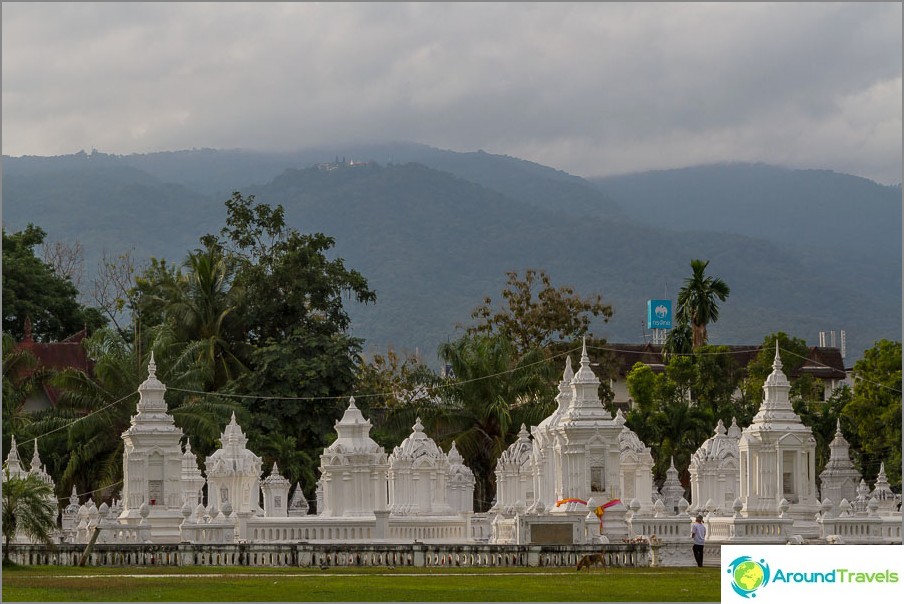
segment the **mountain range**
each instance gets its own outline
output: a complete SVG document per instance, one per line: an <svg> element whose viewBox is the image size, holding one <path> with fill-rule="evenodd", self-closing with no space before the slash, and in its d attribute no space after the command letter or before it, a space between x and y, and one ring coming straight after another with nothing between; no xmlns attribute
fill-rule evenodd
<svg viewBox="0 0 904 604"><path fill-rule="evenodd" d="M457 335L486 295L498 303L508 271L546 270L555 285L571 285L580 294L600 293L615 310L610 322L593 324L592 332L613 342L639 342L650 335L645 329L646 299L676 297L694 257L711 260L707 273L725 279L732 291L710 333L711 342L730 344L760 343L765 335L781 330L816 345L819 331L846 330L849 365L879 338L901 340L901 190L854 176L819 170L795 170L760 164L722 164L588 180L518 158L481 152L460 153L405 142L381 145L323 148L287 153L203 149L120 156L95 152L52 157L3 157L3 225L8 230L18 230L30 222L43 227L51 241L82 242L89 270L104 252L116 254L132 249L139 261L154 256L180 262L203 234L218 231L225 219L224 201L235 191L255 195L258 202L285 205L288 224L304 232L321 231L336 239L335 254L367 277L378 298L375 305L349 307L354 334L366 339L366 352L383 352L389 347L420 354L431 363L438 344Z"/></svg>

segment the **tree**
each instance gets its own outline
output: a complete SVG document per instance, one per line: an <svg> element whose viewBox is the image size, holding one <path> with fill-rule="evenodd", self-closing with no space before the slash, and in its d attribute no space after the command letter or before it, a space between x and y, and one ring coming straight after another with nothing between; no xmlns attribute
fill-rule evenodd
<svg viewBox="0 0 904 604"><path fill-rule="evenodd" d="M31 320L33 337L38 341L55 341L63 339L86 327L90 332L106 323L98 309L84 306L78 302L78 291L70 280L57 275L52 267L35 255L35 248L43 243L47 233L30 223L23 231L8 235L4 227L2 231L2 259L3 331L10 334L19 342L23 338L26 320Z"/></svg>
<svg viewBox="0 0 904 604"><path fill-rule="evenodd" d="M70 281L77 290L81 292L81 282L84 276L84 245L77 239L73 244L57 241L52 244L42 243L42 257L44 262L53 268L54 272L58 277Z"/></svg>
<svg viewBox="0 0 904 604"><path fill-rule="evenodd" d="M676 320L675 326L669 330L663 347L663 351L666 358L670 357L674 355L689 354L693 352L693 331L690 325L685 321Z"/></svg>
<svg viewBox="0 0 904 604"><path fill-rule="evenodd" d="M717 322L719 317L719 308L717 300L724 302L730 294L730 289L726 283L720 279L704 275L710 261L695 259L691 261L692 276L686 279L683 286L679 291L677 300L678 306L676 315L680 323L687 323L692 327L694 349L707 343L707 328L708 324Z"/></svg>
<svg viewBox="0 0 904 604"><path fill-rule="evenodd" d="M29 474L24 477L10 476L7 470L2 489L2 530L5 543L4 560L9 561L9 547L18 530L32 539L46 543L51 543L53 530L56 526L57 509L55 496L50 485L34 475Z"/></svg>
<svg viewBox="0 0 904 604"><path fill-rule="evenodd" d="M34 419L33 414L24 409L29 396L50 379L51 372L39 366L37 358L28 350L19 347L11 335L4 332L2 336L2 428L4 449L2 453L4 459L8 455L6 449L13 435L23 435Z"/></svg>
<svg viewBox="0 0 904 604"><path fill-rule="evenodd" d="M139 333L139 327L135 304L135 279L137 268L132 249L114 257L104 250L93 284L92 300L97 307L124 336L129 335L137 340ZM126 323L128 318L133 324L127 328ZM130 318L126 313L131 313Z"/></svg>
<svg viewBox="0 0 904 604"><path fill-rule="evenodd" d="M775 356L775 346L778 341L783 368L782 371L790 378L805 361L809 352L809 348L804 340L790 336L782 331L765 336L757 356L747 365L746 376L741 384L741 388L743 399L758 408L763 399L763 385L766 379L773 371L772 367ZM798 398L797 393L800 389L795 386L796 380L792 379L792 385L791 398ZM807 390L805 384L802 389Z"/></svg>
<svg viewBox="0 0 904 604"><path fill-rule="evenodd" d="M507 272L508 281L501 295L505 301L503 308L494 311L491 297L486 297L483 303L472 311L471 318L479 320L478 324L467 329L467 335L488 334L498 334L510 341L519 355L557 343L569 343L577 341L587 334L593 317L602 317L605 322L613 315L611 306L603 303L599 294L585 298L576 294L570 286L553 287L549 276L543 271L528 269L522 279L517 272Z"/></svg>
<svg viewBox="0 0 904 604"><path fill-rule="evenodd" d="M860 454L859 464L862 475L869 481L878 475L880 464L884 461L889 482L898 493L901 485L901 453L902 433L901 429L902 347L900 342L882 339L864 353L863 357L853 367L854 382L852 398L843 408L841 417L847 419L854 428L852 446L856 440Z"/></svg>
<svg viewBox="0 0 904 604"><path fill-rule="evenodd" d="M178 273L174 279L166 283L165 291L166 295L165 306L166 320L180 343L193 343L197 353L196 360L205 377L205 390L217 391L248 369L243 358L248 352L241 323L240 310L244 303L242 288L233 284L233 270L219 247L215 246L202 250L196 250L189 255L183 265L184 272Z"/></svg>
<svg viewBox="0 0 904 604"><path fill-rule="evenodd" d="M234 376L222 392L259 397L243 399L251 418L248 433L256 438L275 432L294 437L301 450L311 459L317 459L354 386L363 341L348 334L350 321L342 300L351 298L360 303L372 303L377 299L363 275L346 267L342 258L330 259L326 257L336 242L322 233L304 234L286 226L283 207L256 203L253 194L246 197L237 192L226 202L226 224L217 235L207 234L200 241L206 250L219 250L231 275L231 290L241 289L243 303L229 314L241 332L241 342L249 347L240 357L249 370ZM307 495L313 493L314 484L304 484Z"/></svg>

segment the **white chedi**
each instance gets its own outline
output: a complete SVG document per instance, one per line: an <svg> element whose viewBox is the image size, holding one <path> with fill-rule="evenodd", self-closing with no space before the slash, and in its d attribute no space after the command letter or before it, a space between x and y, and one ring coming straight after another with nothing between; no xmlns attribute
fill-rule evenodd
<svg viewBox="0 0 904 604"><path fill-rule="evenodd" d="M447 501L447 481L450 469L449 461L446 455L424 431L420 418L417 418L410 435L404 439L400 445L395 447L388 459L389 467L389 508L394 515L447 515L453 512Z"/></svg>
<svg viewBox="0 0 904 604"><path fill-rule="evenodd" d="M222 447L206 458L205 467L208 483L208 503L220 511L228 500L234 512L240 516L258 515L260 511L259 501L260 495L260 479L262 462L261 458L246 448L247 440L233 413L230 421L225 428L221 438Z"/></svg>
<svg viewBox="0 0 904 604"><path fill-rule="evenodd" d="M501 455L497 461L495 472L496 478L496 502L490 511L509 515L525 511L534 503L534 483L533 460L534 447L526 427L522 424L516 441L509 446Z"/></svg>
<svg viewBox="0 0 904 604"><path fill-rule="evenodd" d="M704 442L692 456L689 467L691 495L691 506L689 510L693 514L706 512L722 515L730 514L733 504L739 493L739 467L740 463L739 442L741 431L733 417L731 426L727 431L721 419L719 420L712 436ZM706 509L709 501L711 509Z"/></svg>
<svg viewBox="0 0 904 604"><path fill-rule="evenodd" d="M739 442L740 463L739 482L743 517L773 517L783 500L788 504L788 516L800 522L811 521L820 509L820 503L816 500L815 441L811 429L804 425L792 407L789 396L791 385L783 370L777 340L773 370L764 383L764 399L750 426L743 429Z"/></svg>
<svg viewBox="0 0 904 604"><path fill-rule="evenodd" d="M352 397L342 418L335 423L337 438L322 454L320 468L321 476L318 486L318 515L325 517L350 517L373 516L375 511L385 511L388 504L388 461L384 449L369 436L372 425L370 421L365 419Z"/></svg>
<svg viewBox="0 0 904 604"><path fill-rule="evenodd" d="M449 472L446 484L447 493L446 499L453 513L473 513L473 496L476 480L472 470L465 464L462 456L459 452L453 440L447 457L449 464Z"/></svg>

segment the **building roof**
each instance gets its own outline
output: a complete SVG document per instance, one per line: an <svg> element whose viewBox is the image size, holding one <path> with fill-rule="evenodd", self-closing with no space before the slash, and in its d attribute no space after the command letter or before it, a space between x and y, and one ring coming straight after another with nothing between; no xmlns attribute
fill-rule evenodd
<svg viewBox="0 0 904 604"><path fill-rule="evenodd" d="M27 350L37 358L37 367L58 371L70 368L80 370L90 375L93 371L94 363L88 356L83 343L87 336L87 330L83 329L69 337L59 342L37 342L33 340L30 320L26 320L23 339L18 345L19 349ZM60 393L49 385L45 383L43 387L44 392L50 402L55 406Z"/></svg>
<svg viewBox="0 0 904 604"><path fill-rule="evenodd" d="M614 361L619 378L624 378L638 361L650 366L657 373L664 370L666 363L662 353L663 345L648 343L641 344L609 343L606 348ZM814 346L809 348L807 359L800 368L791 373L790 377L797 378L805 373L821 379L844 379L846 375L843 358L839 348ZM726 345L739 367L745 367L756 358L761 349L761 345Z"/></svg>

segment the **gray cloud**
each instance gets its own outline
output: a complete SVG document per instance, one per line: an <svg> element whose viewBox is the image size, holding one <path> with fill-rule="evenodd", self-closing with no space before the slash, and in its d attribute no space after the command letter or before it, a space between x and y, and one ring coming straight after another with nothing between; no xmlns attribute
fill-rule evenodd
<svg viewBox="0 0 904 604"><path fill-rule="evenodd" d="M586 176L682 166L715 161L761 161L792 166L836 169L889 183L902 181L902 16L900 3L687 3L147 3L3 3L3 154L52 155L86 149L125 153L198 147L292 149L326 143L409 140L457 150L479 149L518 156Z"/></svg>

